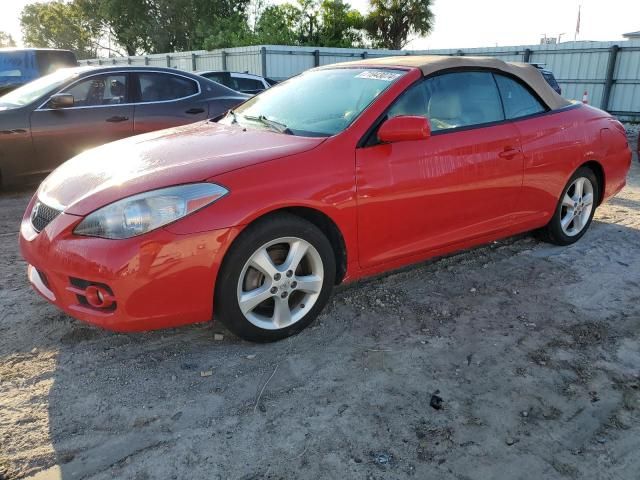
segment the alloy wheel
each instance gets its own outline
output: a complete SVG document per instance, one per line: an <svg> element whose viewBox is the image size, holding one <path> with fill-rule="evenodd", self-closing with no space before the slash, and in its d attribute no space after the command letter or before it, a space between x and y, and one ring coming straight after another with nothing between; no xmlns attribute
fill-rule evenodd
<svg viewBox="0 0 640 480"><path fill-rule="evenodd" d="M562 200L560 218L560 225L564 233L568 236L572 237L578 235L585 227L588 223L593 209L594 197L594 188L590 180L585 177L578 177L572 183L566 192Z"/></svg>
<svg viewBox="0 0 640 480"><path fill-rule="evenodd" d="M282 237L269 242L259 248L251 255L241 271L237 288L237 299L240 310L248 321L261 329L274 330L288 327L300 321L311 309L316 302L322 289L324 278L324 269L320 255L314 246L305 240L295 237Z"/></svg>

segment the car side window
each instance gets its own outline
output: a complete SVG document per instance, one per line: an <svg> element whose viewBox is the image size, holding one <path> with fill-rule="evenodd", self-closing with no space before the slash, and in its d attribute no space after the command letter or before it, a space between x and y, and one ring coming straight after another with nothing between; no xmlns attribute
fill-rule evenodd
<svg viewBox="0 0 640 480"><path fill-rule="evenodd" d="M546 111L545 107L541 103L528 89L519 82L514 79L501 75L495 74L496 81L498 85L504 106L505 112L507 119L513 119L539 113Z"/></svg>
<svg viewBox="0 0 640 480"><path fill-rule="evenodd" d="M263 83L260 81L255 79L240 77L232 77L235 84L235 89L240 91L247 90L253 91L254 90L262 90L265 88Z"/></svg>
<svg viewBox="0 0 640 480"><path fill-rule="evenodd" d="M233 88L230 75L227 73L208 73L203 76L209 79L220 84L228 87Z"/></svg>
<svg viewBox="0 0 640 480"><path fill-rule="evenodd" d="M181 99L198 93L198 84L193 80L168 73L138 73L141 96L141 102L146 103Z"/></svg>
<svg viewBox="0 0 640 480"><path fill-rule="evenodd" d="M420 82L409 87L395 102L387 113L388 118L392 118L398 116L427 116L427 102L426 91L424 82Z"/></svg>
<svg viewBox="0 0 640 480"><path fill-rule="evenodd" d="M430 121L432 131L439 131L500 121L505 119L498 90L490 72L455 72L432 77L412 86L401 95L388 112L388 118L400 115L417 115L427 117Z"/></svg>
<svg viewBox="0 0 640 480"><path fill-rule="evenodd" d="M73 94L75 107L90 106L118 105L128 103L127 74L114 74L112 75L97 75L81 80L70 87L59 93Z"/></svg>

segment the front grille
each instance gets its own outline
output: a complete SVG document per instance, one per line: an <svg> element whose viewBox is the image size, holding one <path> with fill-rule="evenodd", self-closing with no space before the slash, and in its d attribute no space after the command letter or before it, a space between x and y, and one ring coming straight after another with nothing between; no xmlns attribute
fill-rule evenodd
<svg viewBox="0 0 640 480"><path fill-rule="evenodd" d="M46 205L39 201L37 201L34 206L31 213L30 217L33 228L38 232L40 232L50 223L62 212Z"/></svg>

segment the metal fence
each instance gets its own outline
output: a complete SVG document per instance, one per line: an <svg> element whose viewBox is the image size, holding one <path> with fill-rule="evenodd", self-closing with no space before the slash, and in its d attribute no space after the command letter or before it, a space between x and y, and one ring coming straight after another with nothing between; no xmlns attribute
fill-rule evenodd
<svg viewBox="0 0 640 480"><path fill-rule="evenodd" d="M312 67L371 57L379 57L395 55L475 55L496 57L508 61L521 61L533 63L541 63L554 72L566 98L580 100L587 91L589 103L608 111L627 121L640 121L640 41L607 42L570 42L554 45L533 45L462 49L426 50L382 50L300 47L263 45L206 51L200 51L127 57L119 57L84 60L81 64L96 65L138 65L165 66L189 71L222 70L248 72L280 80L288 78Z"/></svg>

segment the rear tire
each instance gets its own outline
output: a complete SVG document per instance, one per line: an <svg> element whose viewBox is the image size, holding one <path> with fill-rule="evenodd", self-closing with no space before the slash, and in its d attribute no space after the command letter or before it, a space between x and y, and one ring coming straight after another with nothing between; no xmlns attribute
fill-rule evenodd
<svg viewBox="0 0 640 480"><path fill-rule="evenodd" d="M587 231L592 221L600 194L599 182L594 172L589 167L580 167L572 176L563 190L557 205L555 213L550 221L539 233L543 240L557 245L565 246L577 242Z"/></svg>
<svg viewBox="0 0 640 480"><path fill-rule="evenodd" d="M257 342L267 342L276 341L298 333L312 322L324 307L331 293L335 279L335 256L329 241L318 227L304 219L288 213L281 213L262 218L246 228L236 240L225 257L216 283L215 298L215 316L233 333L246 340Z"/></svg>

